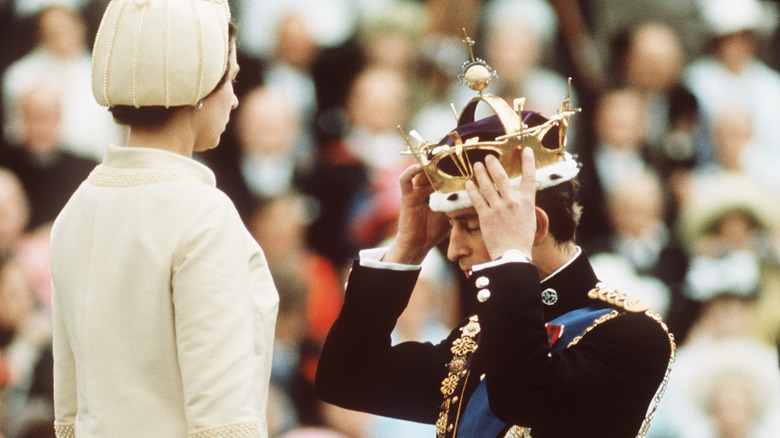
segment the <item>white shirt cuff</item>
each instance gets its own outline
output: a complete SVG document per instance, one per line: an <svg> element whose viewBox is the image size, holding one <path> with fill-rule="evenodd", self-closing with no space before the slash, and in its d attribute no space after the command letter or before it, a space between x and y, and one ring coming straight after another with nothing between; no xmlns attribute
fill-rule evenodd
<svg viewBox="0 0 780 438"><path fill-rule="evenodd" d="M386 253L388 248L384 247L380 247L380 248L366 249L359 251L359 264L364 267L379 269L386 269L400 271L407 271L420 270L423 265L412 265L382 261L382 259Z"/></svg>
<svg viewBox="0 0 780 438"><path fill-rule="evenodd" d="M531 258L520 250L510 249L504 253L501 257L495 260L488 262L472 266L472 271L474 272L491 267L498 266L511 262L516 262L531 263Z"/></svg>

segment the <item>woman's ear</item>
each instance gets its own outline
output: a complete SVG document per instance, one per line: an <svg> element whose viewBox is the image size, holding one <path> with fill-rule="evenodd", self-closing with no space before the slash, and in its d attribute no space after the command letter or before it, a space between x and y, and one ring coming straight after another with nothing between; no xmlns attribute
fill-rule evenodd
<svg viewBox="0 0 780 438"><path fill-rule="evenodd" d="M546 212L537 206L535 208L536 224L536 228L533 245L535 246L539 245L547 234L549 229L549 218Z"/></svg>

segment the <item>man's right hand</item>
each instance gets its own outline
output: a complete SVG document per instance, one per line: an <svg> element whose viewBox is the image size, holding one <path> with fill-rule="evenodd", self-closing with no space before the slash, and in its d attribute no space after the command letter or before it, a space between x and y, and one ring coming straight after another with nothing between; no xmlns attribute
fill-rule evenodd
<svg viewBox="0 0 780 438"><path fill-rule="evenodd" d="M429 208L428 199L433 190L424 172L419 164L413 164L403 172L400 178L400 183L402 195L397 234L382 261L406 264L420 264L430 250L444 239L450 231L450 225L446 217L443 213L433 211Z"/></svg>

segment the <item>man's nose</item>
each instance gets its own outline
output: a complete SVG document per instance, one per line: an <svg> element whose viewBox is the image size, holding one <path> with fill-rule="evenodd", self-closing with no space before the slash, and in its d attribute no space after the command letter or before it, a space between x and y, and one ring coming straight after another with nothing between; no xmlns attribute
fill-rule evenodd
<svg viewBox="0 0 780 438"><path fill-rule="evenodd" d="M449 261L455 262L461 257L465 254L465 247L463 244L463 233L458 226L453 226L450 235L448 247L447 252L447 257Z"/></svg>

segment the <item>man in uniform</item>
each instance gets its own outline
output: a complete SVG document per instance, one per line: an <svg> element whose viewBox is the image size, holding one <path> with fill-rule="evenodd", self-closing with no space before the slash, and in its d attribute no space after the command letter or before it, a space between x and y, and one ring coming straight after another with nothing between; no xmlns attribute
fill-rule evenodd
<svg viewBox="0 0 780 438"><path fill-rule="evenodd" d="M406 140L418 161L401 176L402 205L397 236L388 248L363 251L350 274L343 308L326 341L319 364L316 387L322 400L350 409L421 422L436 423L437 437L574 437L623 438L644 434L649 424L648 408L657 404L674 355L674 341L663 323L644 304L600 283L574 237L581 209L576 202L578 163L565 150L567 121L575 112L566 99L557 114L548 118L523 109L523 99L516 100L513 107L497 97L482 92L493 73L488 65L473 58L464 67L464 81L480 93L462 111L456 129L436 145ZM439 344L408 342L392 346L389 334L407 304L426 253L449 235L448 258L457 263L478 292L476 313L468 317ZM475 121L477 103L486 103L496 114Z"/></svg>

